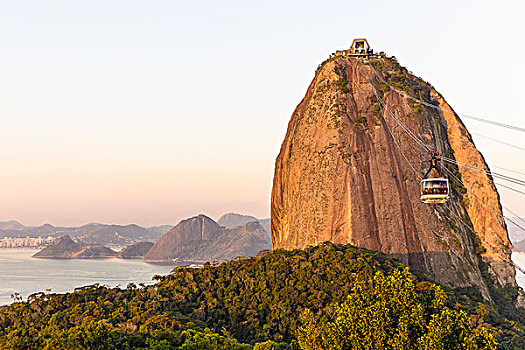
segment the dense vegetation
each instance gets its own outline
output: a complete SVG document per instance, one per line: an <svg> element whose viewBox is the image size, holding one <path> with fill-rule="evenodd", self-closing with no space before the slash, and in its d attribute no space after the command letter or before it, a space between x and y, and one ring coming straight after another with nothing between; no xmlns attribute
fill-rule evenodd
<svg viewBox="0 0 525 350"><path fill-rule="evenodd" d="M449 296L447 302L444 294L436 285L420 276L407 272L403 265L381 253L345 245L326 244L316 247L290 251L280 250L255 258L228 262L217 266L206 264L203 269L178 268L166 277L156 276L156 285L138 287L130 283L125 290L96 285L80 288L71 294L37 294L30 297L28 302L19 302L0 308L0 349L30 349L37 348L60 349L128 349L137 348L160 349L286 349L307 348L309 342L297 337L311 324L328 325L336 324L343 311L348 309L350 301L362 294L380 298L390 292L375 288L369 281L377 281L380 276L393 276L405 285L414 284L409 291L400 289L399 293L408 295L421 310L426 328L435 314L444 321L431 327L437 330L449 320L460 320L465 334L474 337L485 329L483 335L490 346L490 334L520 350L519 343L524 334L524 328L517 320L524 315L523 309L517 310L507 305L508 313L505 317L492 306L481 303L475 290L469 289L455 291L444 289ZM363 304L356 310L365 314L375 298ZM449 311L445 316L437 312L445 302ZM426 347L430 349L451 349L455 347ZM428 332L422 328L417 334L421 337ZM409 304L403 311L413 312ZM399 328L394 323L384 328Z"/></svg>
<svg viewBox="0 0 525 350"><path fill-rule="evenodd" d="M467 349L492 350L496 348L495 338L485 328L475 329L465 312L457 312L445 306L446 295L440 287L433 284L416 286L413 276L409 273L408 268L404 271L394 271L389 277L378 271L372 280L356 280L352 292L344 303L336 308L334 320L329 322L318 322L312 316L299 331L299 343L302 349L309 350L323 349L328 350L359 349L367 350L394 349Z"/></svg>

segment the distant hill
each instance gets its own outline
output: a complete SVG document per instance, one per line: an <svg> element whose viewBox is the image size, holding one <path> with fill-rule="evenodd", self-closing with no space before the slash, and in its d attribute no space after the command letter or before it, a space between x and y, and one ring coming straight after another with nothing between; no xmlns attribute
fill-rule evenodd
<svg viewBox="0 0 525 350"><path fill-rule="evenodd" d="M260 250L271 249L271 240L268 234L257 220L248 223L234 228L223 227L210 218L204 215L198 216L182 221L160 239L156 243L144 257L145 262L166 263L177 261L190 261L201 262L217 260L222 261L230 260L240 256L255 256Z"/></svg>
<svg viewBox="0 0 525 350"><path fill-rule="evenodd" d="M155 241L161 237L165 234L171 229L173 228L173 225L157 225L159 226L147 227L147 229L152 236L153 236Z"/></svg>
<svg viewBox="0 0 525 350"><path fill-rule="evenodd" d="M217 222L220 225L228 228L232 228L245 225L249 222L256 221L258 221L258 219L254 217L249 215L245 215L234 213L227 213L222 216L221 217Z"/></svg>
<svg viewBox="0 0 525 350"><path fill-rule="evenodd" d="M94 230L86 232L83 234L81 233L76 237L83 242L88 243L113 244L126 244L132 242L148 240L153 238L152 234L146 229L134 224L122 226L120 225L101 225Z"/></svg>
<svg viewBox="0 0 525 350"><path fill-rule="evenodd" d="M120 246L130 245L136 243L144 241L155 241L162 236L174 226L168 225L164 225L147 228L135 224L125 225L121 225L92 223L77 227L60 227L49 224L45 224L40 226L27 226L15 221L10 221L6 222L0 222L0 238L5 237L33 237L44 236L59 237L67 235L76 241L91 244L96 244Z"/></svg>
<svg viewBox="0 0 525 350"><path fill-rule="evenodd" d="M24 228L25 226L19 222L18 221L10 220L11 221L0 222L0 230L19 230Z"/></svg>
<svg viewBox="0 0 525 350"><path fill-rule="evenodd" d="M253 216L234 213L226 213L216 222L220 225L229 228L233 228L246 225L248 223L254 221L258 221L268 234L270 233L270 218L262 219L258 219Z"/></svg>
<svg viewBox="0 0 525 350"><path fill-rule="evenodd" d="M115 257L117 253L109 248L98 244L91 245L75 243L71 238L72 237L66 235L58 238L50 245L32 256L35 258L70 259L74 259L75 258L80 259L103 258Z"/></svg>
<svg viewBox="0 0 525 350"><path fill-rule="evenodd" d="M154 246L154 243L150 242L140 242L124 248L119 252L118 253L117 257L119 258L126 259L136 259L143 258L146 253Z"/></svg>

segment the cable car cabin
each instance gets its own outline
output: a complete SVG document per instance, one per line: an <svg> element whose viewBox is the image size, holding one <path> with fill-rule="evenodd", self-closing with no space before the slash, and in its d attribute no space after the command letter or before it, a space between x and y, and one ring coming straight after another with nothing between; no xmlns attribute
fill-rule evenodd
<svg viewBox="0 0 525 350"><path fill-rule="evenodd" d="M450 197L449 194L449 183L448 179L444 178L428 178L421 181L421 202L426 203L444 203L448 201Z"/></svg>

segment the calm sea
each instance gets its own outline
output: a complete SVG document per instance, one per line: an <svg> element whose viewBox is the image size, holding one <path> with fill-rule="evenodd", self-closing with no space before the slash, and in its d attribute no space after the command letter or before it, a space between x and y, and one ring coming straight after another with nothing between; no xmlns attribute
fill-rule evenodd
<svg viewBox="0 0 525 350"><path fill-rule="evenodd" d="M0 305L7 304L13 301L10 295L16 292L20 294L25 300L30 294L48 289L55 293L60 293L73 291L77 287L98 283L114 287L118 285L126 287L129 282L139 283L151 283L153 276L157 274L162 275L168 274L174 266L163 266L148 264L136 259L131 260L114 258L108 259L42 259L30 258L39 250L21 249L0 249Z"/></svg>
<svg viewBox="0 0 525 350"><path fill-rule="evenodd" d="M152 283L152 277L157 274L163 275L168 274L174 266L161 266L144 263L139 260L109 259L95 259L91 260L75 259L35 259L31 257L37 250L0 250L0 306L12 302L10 295L17 292L25 298L30 294L48 289L56 293L71 292L77 287L98 283L114 287L118 285L125 287L129 282L140 283ZM525 253L514 253L512 258L519 265L525 267ZM525 275L517 271L516 279L519 285L525 288Z"/></svg>

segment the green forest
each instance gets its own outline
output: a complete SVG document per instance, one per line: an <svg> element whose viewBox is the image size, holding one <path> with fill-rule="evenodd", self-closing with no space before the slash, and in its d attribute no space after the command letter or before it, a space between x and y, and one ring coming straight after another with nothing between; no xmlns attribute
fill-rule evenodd
<svg viewBox="0 0 525 350"><path fill-rule="evenodd" d="M525 309L513 307L517 292L515 288L498 288L491 284L492 303L483 301L480 292L474 287L453 289L439 285L382 253L352 246L326 243L301 250L276 250L254 258L235 260L215 266L206 263L203 268L178 267L166 276L155 276L155 283L149 286L129 284L126 289L104 287L97 284L76 289L73 293L59 294L34 293L26 301L0 307L0 349L253 349L257 350L378 349L525 349Z"/></svg>

